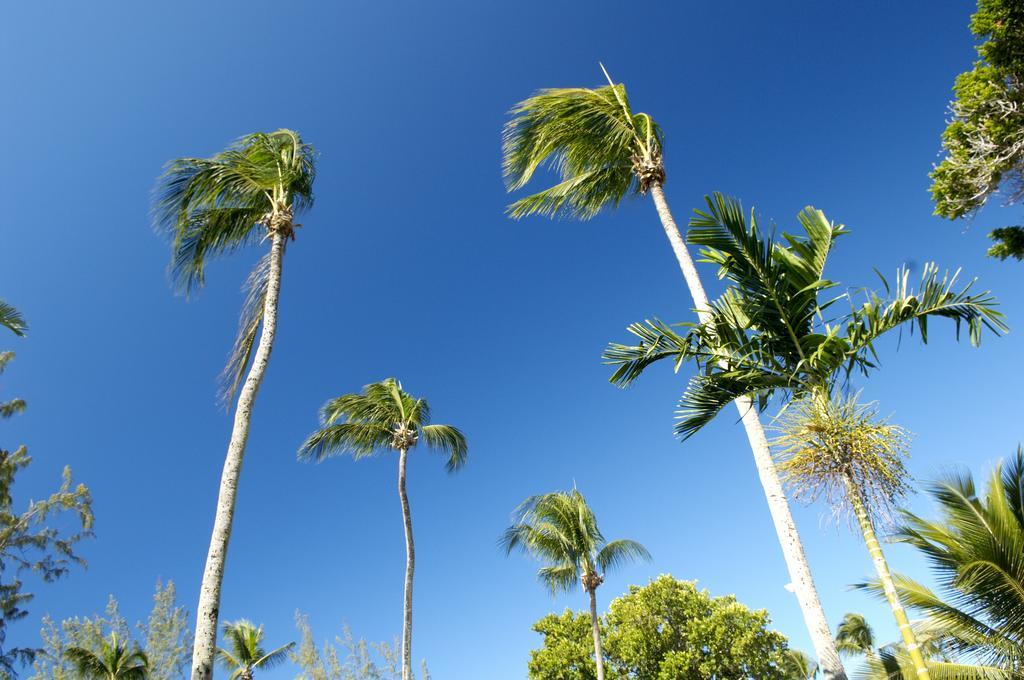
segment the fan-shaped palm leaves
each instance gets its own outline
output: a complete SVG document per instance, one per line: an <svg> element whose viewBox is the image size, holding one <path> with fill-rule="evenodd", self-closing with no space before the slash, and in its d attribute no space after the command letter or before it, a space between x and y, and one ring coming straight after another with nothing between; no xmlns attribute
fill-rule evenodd
<svg viewBox="0 0 1024 680"><path fill-rule="evenodd" d="M606 571L629 561L649 558L649 552L640 544L631 540L618 540L606 542L598 527L595 515L580 492L574 489L570 492L555 492L529 498L516 510L516 523L507 529L501 541L507 555L516 549L521 549L546 564L538 571L538 576L552 594L573 589L577 583L581 584L589 598L598 680L604 680L603 655L596 601L596 589L603 583Z"/></svg>
<svg viewBox="0 0 1024 680"><path fill-rule="evenodd" d="M256 669L270 669L287 660L289 651L295 646L294 641L268 652L262 648L264 633L263 626L256 626L249 621L243 619L232 623L224 623L223 628L226 648L221 647L217 648L217 656L223 668L230 672L229 680L253 680Z"/></svg>
<svg viewBox="0 0 1024 680"><path fill-rule="evenodd" d="M1009 677L1024 677L1024 515L1024 454L1019 448L1017 453L993 472L984 492L979 492L970 474L952 474L928 486L928 492L939 506L940 517L932 521L906 511L894 537L919 549L931 564L939 589L938 593L911 578L896 576L896 586L902 600L911 608L927 616L929 624L940 633L943 646L968 658L999 669ZM882 591L878 582L866 586L878 595Z"/></svg>
<svg viewBox="0 0 1024 680"><path fill-rule="evenodd" d="M172 274L177 288L186 293L203 284L208 259L269 240L271 248L251 273L237 337L223 376L225 401L238 394L232 433L222 475L213 533L205 566L197 614L192 680L211 680L223 572L233 519L236 494L255 398L266 370L275 337L283 255L288 241L295 238L295 216L313 203L314 151L292 130L279 130L270 134L258 133L244 137L228 149L210 158L183 158L172 161L160 179L154 209L155 223L172 237Z"/></svg>
<svg viewBox="0 0 1024 680"><path fill-rule="evenodd" d="M64 651L66 657L82 680L146 680L148 676L148 661L145 654L134 645L120 639L114 632L101 643L100 649L96 652L80 647L71 647Z"/></svg>
<svg viewBox="0 0 1024 680"><path fill-rule="evenodd" d="M403 680L413 680L411 644L412 632L412 594L415 557L410 509L406 489L406 472L408 452L422 440L428 447L448 454L447 469L451 472L458 471L466 461L467 443L462 433L454 426L430 423L430 410L426 400L409 395L395 378L364 386L362 393L344 395L328 402L320 411L322 427L310 435L300 448L299 459L319 461L334 455L348 454L357 460L382 451L396 451L399 455L399 469L398 486L403 515L407 555L405 579L402 652L403 666Z"/></svg>
<svg viewBox="0 0 1024 680"><path fill-rule="evenodd" d="M615 207L626 195L650 193L663 228L688 287L701 322L707 319L710 307L703 285L664 195L663 135L660 128L647 113L633 113L624 85L613 83L606 71L607 87L546 89L514 106L504 132L504 173L509 191L519 190L531 181L538 169L546 166L560 176L561 181L552 187L514 202L507 211L514 219L533 214L589 219L606 207ZM757 412L744 396L737 397L736 405L743 422L795 591L826 678L838 680L845 677L780 480L774 470L765 434Z"/></svg>

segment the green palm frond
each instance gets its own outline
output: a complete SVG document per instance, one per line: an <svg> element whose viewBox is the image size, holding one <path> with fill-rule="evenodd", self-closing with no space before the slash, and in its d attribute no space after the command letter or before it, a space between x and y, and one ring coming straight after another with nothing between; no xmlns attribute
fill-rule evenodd
<svg viewBox="0 0 1024 680"><path fill-rule="evenodd" d="M529 497L513 513L516 522L504 532L499 544L507 555L516 550L521 550L545 564L538 573L538 577L552 593L571 590L580 578L602 576L605 571L637 559L649 559L649 554L641 544L630 540L606 542L598 527L595 515L580 492L575 489L569 492L555 492Z"/></svg>
<svg viewBox="0 0 1024 680"><path fill-rule="evenodd" d="M220 376L221 386L221 402L226 406L234 397L245 376L255 345L263 318L269 280L270 264L270 253L260 259L248 277L245 286L246 294L239 320L238 332L227 363Z"/></svg>
<svg viewBox="0 0 1024 680"><path fill-rule="evenodd" d="M712 420L727 406L738 398L748 396L752 398L756 409L766 408L768 395L775 391L789 389L789 384L785 377L779 376L766 372L745 369L714 371L708 374L692 376L676 410L676 423L674 429L676 436L684 441L695 434Z"/></svg>
<svg viewBox="0 0 1024 680"><path fill-rule="evenodd" d="M231 679L240 678L246 671L250 672L256 669L268 669L278 665L287 659L288 652L294 647L296 643L289 643L267 653L262 647L264 636L263 626L257 626L245 619L223 624L222 633L228 648L217 647L217 658L223 668L231 672Z"/></svg>
<svg viewBox="0 0 1024 680"><path fill-rule="evenodd" d="M465 463L468 452L466 439L462 432L452 425L430 424L430 407L425 399L414 397L405 391L399 381L392 377L382 381L366 385L360 393L342 395L326 403L320 410L321 427L309 435L298 451L298 457L303 460L320 461L333 455L349 454L358 459L380 451L401 448L394 438L401 432L407 432L411 438L411 447L421 441L429 448L448 454L447 467L449 471L459 470Z"/></svg>
<svg viewBox="0 0 1024 680"><path fill-rule="evenodd" d="M846 613L837 628L835 638L837 650L843 654L860 655L872 653L875 648L876 641L873 630L863 615L855 613Z"/></svg>
<svg viewBox="0 0 1024 680"><path fill-rule="evenodd" d="M615 206L628 194L643 190L633 173L637 157L661 159L662 132L646 113L633 114L623 84L610 85L603 87L545 89L517 104L510 112L511 117L503 131L503 172L509 192L520 189L530 182L538 168L547 167L561 178L553 187L514 202L507 212L516 219L533 214L589 219L608 206Z"/></svg>
<svg viewBox="0 0 1024 680"><path fill-rule="evenodd" d="M782 668L786 680L814 680L818 675L818 664L808 655L796 649L787 649Z"/></svg>
<svg viewBox="0 0 1024 680"><path fill-rule="evenodd" d="M23 336L27 329L27 324L19 311L15 308L0 299L0 325L7 328L18 336Z"/></svg>
<svg viewBox="0 0 1024 680"><path fill-rule="evenodd" d="M116 633L111 633L109 637L103 639L97 651L79 647L70 647L64 651L64 656L83 680L147 680L149 663L146 654L135 645L119 639Z"/></svg>
<svg viewBox="0 0 1024 680"><path fill-rule="evenodd" d="M638 339L637 345L610 344L603 354L604 364L618 367L610 378L610 382L622 387L629 386L650 364L667 359L672 359L677 373L684 361L696 357L695 341L691 337L678 334L669 326L656 319L632 324L626 330Z"/></svg>

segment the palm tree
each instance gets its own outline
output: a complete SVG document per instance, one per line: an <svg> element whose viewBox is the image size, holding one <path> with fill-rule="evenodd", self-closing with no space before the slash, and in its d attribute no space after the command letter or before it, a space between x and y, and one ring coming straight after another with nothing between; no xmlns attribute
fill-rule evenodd
<svg viewBox="0 0 1024 680"><path fill-rule="evenodd" d="M217 656L225 670L230 671L229 680L253 680L255 669L270 669L287 660L289 651L295 646L294 641L268 652L261 647L264 635L263 626L256 626L249 621L244 619L231 623L224 623L222 632L229 649L218 647Z"/></svg>
<svg viewBox="0 0 1024 680"><path fill-rule="evenodd" d="M23 336L27 328L25 320L17 309L0 299L0 325L7 328L18 336Z"/></svg>
<svg viewBox="0 0 1024 680"><path fill-rule="evenodd" d="M411 516L406 489L406 472L408 453L422 439L428 447L448 454L447 470L454 473L465 464L468 449L464 435L455 426L430 423L430 409L425 399L413 397L402 389L401 383L393 378L364 386L362 393L342 395L328 402L320 411L321 427L310 435L298 450L299 459L319 462L333 455L349 454L356 460L384 451L396 451L399 455L398 488L403 517L407 558L405 575L402 652L402 666L403 680L413 680L412 661L412 600L415 557Z"/></svg>
<svg viewBox="0 0 1024 680"><path fill-rule="evenodd" d="M183 158L172 161L160 179L153 213L157 227L172 235L172 272L177 288L186 294L204 283L207 258L234 252L239 247L269 241L270 249L251 272L238 335L223 375L225 404L238 392L233 426L220 483L215 519L200 590L192 665L192 680L211 680L214 660L221 590L239 480L255 398L266 371L275 338L283 258L288 240L295 240L295 215L311 206L314 175L314 151L292 130L250 134L211 158Z"/></svg>
<svg viewBox="0 0 1024 680"><path fill-rule="evenodd" d="M82 680L146 680L148 676L148 661L146 655L135 644L130 645L118 637L116 633L111 633L109 637L103 640L98 652L79 647L71 647L65 650L64 654Z"/></svg>
<svg viewBox="0 0 1024 680"><path fill-rule="evenodd" d="M555 492L528 498L514 513L517 518L514 524L506 530L501 542L507 554L519 548L546 564L538 572L539 578L554 596L561 591L571 591L578 581L589 596L591 620L598 680L604 680L603 654L596 600L596 589L603 583L606 571L631 560L651 558L648 552L641 544L631 540L618 540L606 542L598 527L595 515L580 492L574 488L571 492Z"/></svg>
<svg viewBox="0 0 1024 680"><path fill-rule="evenodd" d="M926 490L939 507L940 518L930 520L905 510L893 538L918 549L929 561L939 588L937 592L912 579L897 575L895 581L900 598L912 609L924 615L943 648L1000 670L1004 677L1024 677L1024 560L1020 559L1024 551L1024 452L1019 447L1015 455L995 468L983 493L978 491L971 474L952 474L929 485ZM877 595L885 595L878 581L862 585Z"/></svg>
<svg viewBox="0 0 1024 680"><path fill-rule="evenodd" d="M912 290L906 269L899 271L888 301L872 293L838 317L830 311L838 298L822 301L820 295L837 284L824 278L824 268L836 238L849 232L829 222L821 212L808 207L798 217L806 235L784 234L780 243L761 237L753 211L748 222L740 202L717 195L707 200L708 212L698 211L691 224L690 241L703 247L704 258L720 267L721 275L732 284L701 322L683 336L659 321L635 324L628 329L641 340L637 346L611 344L604 357L618 367L611 380L625 387L638 377L651 363L671 357L677 368L685 361L696 361L698 369L681 400L676 431L684 440L699 430L737 397L746 397L764 410L774 394L808 399L813 409L828 404L835 384L856 369L866 374L876 366L875 341L882 335L911 323L927 343L928 319L942 316L967 326L972 344L979 344L984 328L999 333L1006 328L989 293L971 294L971 283L956 291L956 275L940 278L934 264L925 265L919 293ZM879 572L885 568L865 501L898 496L899 484L893 485L889 475L900 474L898 450L880 470L864 464L875 461L870 453L852 461L848 454L838 465L823 468L829 483L840 481L840 488L850 499ZM827 452L810 447L791 466L790 474L804 466L818 474L818 462L834 460L835 451ZM922 678L927 673L908 624L901 627L910 654L916 656ZM899 621L901 609L894 598L892 607ZM864 492L882 492L865 500ZM867 440L877 440L878 431Z"/></svg>
<svg viewBox="0 0 1024 680"><path fill-rule="evenodd" d="M874 653L875 647L875 638L873 630L863 615L855 613L847 613L837 628L835 639L840 653L852 655L870 655Z"/></svg>
<svg viewBox="0 0 1024 680"><path fill-rule="evenodd" d="M805 653L795 649L787 649L784 661L783 671L787 680L814 680L818 675L818 665Z"/></svg>
<svg viewBox="0 0 1024 680"><path fill-rule="evenodd" d="M616 207L625 196L650 194L692 298L700 322L708 320L711 309L707 295L664 194L663 136L661 129L647 113L633 113L623 84L614 84L605 70L608 86L596 88L564 88L543 90L516 105L504 130L503 169L509 191L517 190L529 183L537 169L546 164L561 175L561 183L513 203L507 212L516 219L533 214L589 220L607 206ZM846 677L813 581L802 544L780 480L776 473L760 417L747 396L740 394L734 401L747 435L793 586L826 680L838 680Z"/></svg>

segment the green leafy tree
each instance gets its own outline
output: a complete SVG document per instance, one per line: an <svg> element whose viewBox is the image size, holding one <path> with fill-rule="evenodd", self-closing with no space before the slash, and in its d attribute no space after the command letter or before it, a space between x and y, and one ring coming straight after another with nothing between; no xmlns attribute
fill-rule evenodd
<svg viewBox="0 0 1024 680"><path fill-rule="evenodd" d="M157 227L172 236L172 272L177 288L186 294L204 283L207 259L231 253L243 246L269 241L269 252L261 258L250 275L237 339L223 375L225 403L237 393L234 421L219 490L214 526L204 571L197 611L192 680L212 680L221 590L239 480L255 399L268 365L276 333L283 258L287 243L295 238L295 216L313 204L314 151L291 129L251 134L211 158L182 158L170 162L158 185L154 214Z"/></svg>
<svg viewBox="0 0 1024 680"><path fill-rule="evenodd" d="M1020 0L979 0L977 11L971 18L970 29L978 41L977 50L980 57L972 69L958 76L953 89L955 98L950 107L951 119L942 137L944 158L931 174L933 182L931 189L937 215L954 219L975 213L998 193L1003 192L1008 203L1017 203L1024 193L1024 47L1024 3ZM989 236L995 241L988 254L1001 259L1012 258L1024 259L1024 226L996 228Z"/></svg>
<svg viewBox="0 0 1024 680"><path fill-rule="evenodd" d="M35 595L25 590L22 578L27 574L35 574L46 584L67 576L72 567L86 563L76 551L78 542L92 535L93 517L91 496L87 487L73 482L70 468L65 467L59 488L45 499L30 502L24 510L15 510L13 490L17 475L29 466L32 460L23 444L13 451L0 448L0 676L17 677L17 668L32 663L38 650L34 648L6 646L9 625L29 615L25 608ZM0 324L21 336L27 326L16 310L0 302ZM0 403L0 420L12 417L25 409L25 402L19 398ZM15 355L11 352L0 352L0 374ZM69 524L65 516L74 518Z"/></svg>
<svg viewBox="0 0 1024 680"><path fill-rule="evenodd" d="M288 659L289 652L294 648L295 643L291 642L269 652L262 648L264 633L263 626L256 626L245 619L223 624L223 635L227 648L218 647L217 655L222 667L230 673L229 680L253 680L256 669L268 669L276 667Z"/></svg>
<svg viewBox="0 0 1024 680"><path fill-rule="evenodd" d="M886 425L876 426L851 403L837 409L831 399L834 386L858 370L866 374L876 366L875 340L908 324L927 343L930 318L951 318L957 330L966 325L972 344L978 344L985 328L997 333L1006 329L990 293L971 293L972 282L957 290L957 275L939 278L937 267L926 264L918 292L912 289L906 269L899 271L893 286L885 283L889 300L873 293L838 317L833 310L838 298L819 299L836 284L823 276L835 240L847 230L828 221L822 212L808 207L798 217L805 235L784 234L778 242L762 236L753 211L748 220L739 202L717 194L707 200L708 212L697 211L691 225L690 240L732 285L712 304L710 316L683 336L659 321L635 324L628 329L641 341L634 346L612 344L604 356L617 368L611 381L627 386L654 362L671 358L677 368L687 360L699 367L681 400L676 431L684 440L702 428L738 396L745 396L764 410L773 396L807 401L797 408L782 442L788 449L783 471L797 490L824 489L830 500L844 500L852 506L879 573L888 572L872 524L872 514L899 497L904 488L901 432ZM928 675L894 589L889 602L922 678Z"/></svg>
<svg viewBox="0 0 1024 680"><path fill-rule="evenodd" d="M501 542L507 554L519 548L545 564L537 575L553 596L561 591L569 592L579 583L589 597L592 634L597 680L604 680L604 663L599 618L596 601L596 590L603 583L606 571L636 559L650 559L650 555L640 543L626 539L606 541L598 526L595 515L580 492L574 488L571 492L555 492L528 498L515 512L516 522L506 530Z"/></svg>
<svg viewBox="0 0 1024 680"><path fill-rule="evenodd" d="M761 680L787 680L787 645L784 636L768 628L770 622L766 612L750 610L731 597L713 597L693 584L663 575L643 587L631 586L629 593L613 600L602 622L608 678L647 678L653 680L745 680L752 677ZM550 615L535 624L534 629L544 636L543 646L530 654L529 677L533 680L592 680L596 675L593 661L582 653L586 647L589 628L586 615L566 612L560 616Z"/></svg>
<svg viewBox="0 0 1024 680"><path fill-rule="evenodd" d="M396 638L395 642L367 642L364 638L356 639L347 625L343 627L342 633L332 642L326 642L322 647L318 646L307 618L297 612L296 620L301 636L300 644L289 655L292 661L302 671L297 680L398 680L402 674L401 666L400 641ZM421 663L423 680L430 680L430 675L425 661Z"/></svg>
<svg viewBox="0 0 1024 680"><path fill-rule="evenodd" d="M110 595L104 614L87 617L75 617L62 620L59 625L47 616L43 618L42 636L43 646L33 665L33 673L28 680L82 680L65 654L66 650L73 647L86 649L95 654L101 653L104 640L115 634L121 640L133 644L132 631L127 621L121 614L117 599ZM142 648L148 660L148 680L180 680L184 678L191 652L188 615L184 607L177 604L174 582L162 583L158 580L153 598L153 606L146 622L136 624L135 629L144 644Z"/></svg>
<svg viewBox="0 0 1024 680"><path fill-rule="evenodd" d="M937 591L905 576L895 576L896 586L902 600L912 609L926 616L934 635L943 646L967 660L995 668L1005 677L1024 677L1024 560L1020 559L1024 548L1024 453L1019 448L1017 454L995 468L984 491L978 491L971 474L952 474L929 485L926 490L939 507L939 518L930 520L905 510L894 539L913 546L928 559L938 586ZM884 593L878 581L863 585L876 595Z"/></svg>
<svg viewBox="0 0 1024 680"><path fill-rule="evenodd" d="M135 645L126 640L120 639L115 632L103 640L98 651L77 647L69 647L65 653L81 680L148 680L148 663L145 653Z"/></svg>
<svg viewBox="0 0 1024 680"><path fill-rule="evenodd" d="M455 426L431 423L430 408L425 399L414 397L403 390L400 382L392 377L364 387L361 393L343 395L328 402L320 411L322 427L311 434L298 450L299 459L320 462L330 456L348 454L357 460L384 451L398 452L398 488L403 517L407 558L405 571L402 652L402 666L403 680L413 680L412 661L412 601L415 554L410 507L406 491L407 455L422 440L429 448L448 454L447 466L448 472L455 472L465 464L468 448L464 435Z"/></svg>
<svg viewBox="0 0 1024 680"><path fill-rule="evenodd" d="M604 209L617 206L627 195L651 195L663 228L688 287L699 320L706 321L710 313L710 302L664 194L663 132L648 113L633 113L624 84L614 84L606 71L607 87L545 89L516 105L504 130L503 168L509 192L524 188L544 166L558 174L561 181L547 189L516 201L507 210L516 219L535 214L588 220ZM759 414L745 395L739 395L734 402L745 429L778 538L803 615L826 678L838 680L846 677L828 625L782 485L775 470Z"/></svg>

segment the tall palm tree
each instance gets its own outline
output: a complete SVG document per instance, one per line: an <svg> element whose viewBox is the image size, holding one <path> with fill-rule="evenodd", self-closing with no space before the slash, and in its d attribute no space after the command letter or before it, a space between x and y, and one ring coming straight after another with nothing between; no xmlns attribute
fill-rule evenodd
<svg viewBox="0 0 1024 680"><path fill-rule="evenodd" d="M217 647L217 656L223 668L230 672L229 680L253 680L256 669L270 669L287 660L288 654L295 646L294 641L268 652L262 648L264 633L263 625L257 626L245 619L223 624L223 634L228 648Z"/></svg>
<svg viewBox="0 0 1024 680"><path fill-rule="evenodd" d="M328 402L320 411L321 427L310 435L298 450L299 459L319 462L330 456L348 454L357 460L382 451L398 452L398 490L402 509L407 557L404 587L402 658L403 680L413 680L412 659L412 602L415 555L410 507L406 490L406 471L408 454L422 438L428 447L448 454L447 470L454 473L465 464L468 449L464 434L454 426L430 423L430 409L425 399L414 397L403 390L400 382L393 377L380 382L366 385L360 393L343 395Z"/></svg>
<svg viewBox="0 0 1024 680"><path fill-rule="evenodd" d="M933 317L947 318L967 326L972 344L979 344L984 328L999 333L1006 328L990 294L972 294L971 283L956 291L956 275L940 278L934 264L925 265L918 293L911 288L908 271L901 269L893 286L886 285L890 300L871 293L861 304L851 304L848 312L835 317L832 306L839 298L820 300L821 294L837 285L824 277L824 269L835 240L848 231L829 222L821 212L808 207L798 216L805 235L784 234L779 243L762 237L752 211L748 222L740 202L717 194L707 200L708 212L698 211L691 223L690 238L731 284L703 320L683 336L659 321L635 324L628 330L640 339L638 346L611 345L604 356L617 367L611 381L627 386L653 362L672 358L677 369L684 361L696 361L698 369L681 400L676 432L684 439L697 432L737 397L745 397L764 410L773 396L809 399L811 404L828 404L835 384L856 369L866 374L876 366L875 340L907 324L917 328L923 341L927 342L928 320ZM826 467L854 503L866 511L863 494L893 473L897 454L867 487L862 486L865 456L854 466L848 456L839 467ZM858 518L874 558L882 555L868 515ZM911 655L917 650L910 627L901 627ZM800 459L815 464L820 449ZM923 660L917 657L922 678L926 673ZM894 599L894 614L900 619L898 602ZM882 484L888 494L898 488ZM876 567L882 569L885 562L876 560Z"/></svg>
<svg viewBox="0 0 1024 680"><path fill-rule="evenodd" d="M928 559L938 585L938 592L912 579L899 575L895 577L897 591L908 607L924 615L946 649L1000 670L1008 677L1024 677L1024 560L1020 559L1024 551L1024 451L1018 448L1017 453L994 469L983 492L979 490L970 474L951 474L929 485L926 490L939 507L939 519L927 519L907 511L902 512L902 521L894 535L895 539L915 547ZM878 581L862 585L879 596L885 593Z"/></svg>
<svg viewBox="0 0 1024 680"><path fill-rule="evenodd" d="M146 680L148 676L148 661L146 655L136 646L120 639L115 632L103 640L98 652L79 647L71 647L65 650L64 654L82 680Z"/></svg>
<svg viewBox="0 0 1024 680"><path fill-rule="evenodd" d="M598 680L605 680L603 654L596 600L596 590L603 582L607 571L631 560L651 558L648 552L641 544L631 540L618 540L606 542L598 527L596 518L580 491L574 489L570 492L555 492L528 498L515 512L516 522L506 530L501 542L507 554L519 548L546 564L537 572L540 579L553 595L561 591L571 591L578 582L589 596L593 639Z"/></svg>
<svg viewBox="0 0 1024 680"><path fill-rule="evenodd" d="M214 524L204 570L196 618L196 628L191 680L211 680L214 661L221 590L239 480L255 399L267 368L276 333L283 258L287 243L295 238L295 216L311 206L313 200L314 152L294 131L282 129L272 133L252 133L211 158L183 158L172 161L158 183L154 212L156 226L172 236L172 274L177 288L186 294L204 283L207 260L245 246L269 242L269 251L253 269L235 343L223 375L225 404L238 393L233 425L220 484Z"/></svg>
<svg viewBox="0 0 1024 680"><path fill-rule="evenodd" d="M854 655L869 655L874 653L876 641L873 630L863 615L855 613L847 613L838 626L835 638L840 653Z"/></svg>
<svg viewBox="0 0 1024 680"><path fill-rule="evenodd" d="M0 326L6 327L16 335L23 336L27 328L25 320L17 309L0 299Z"/></svg>
<svg viewBox="0 0 1024 680"><path fill-rule="evenodd" d="M596 88L564 88L543 90L516 105L504 130L503 169L509 191L517 190L529 183L538 168L547 165L557 172L563 180L552 187L514 202L509 208L509 215L516 219L533 214L588 220L605 208L617 206L625 196L650 193L662 225L689 290L700 322L708 320L711 308L704 288L664 194L663 132L647 113L633 113L623 84L614 84L605 70L608 86ZM797 599L826 680L838 680L846 677L813 581L802 544L780 480L774 466L762 423L748 396L740 394L734 400L752 450L756 466Z"/></svg>

